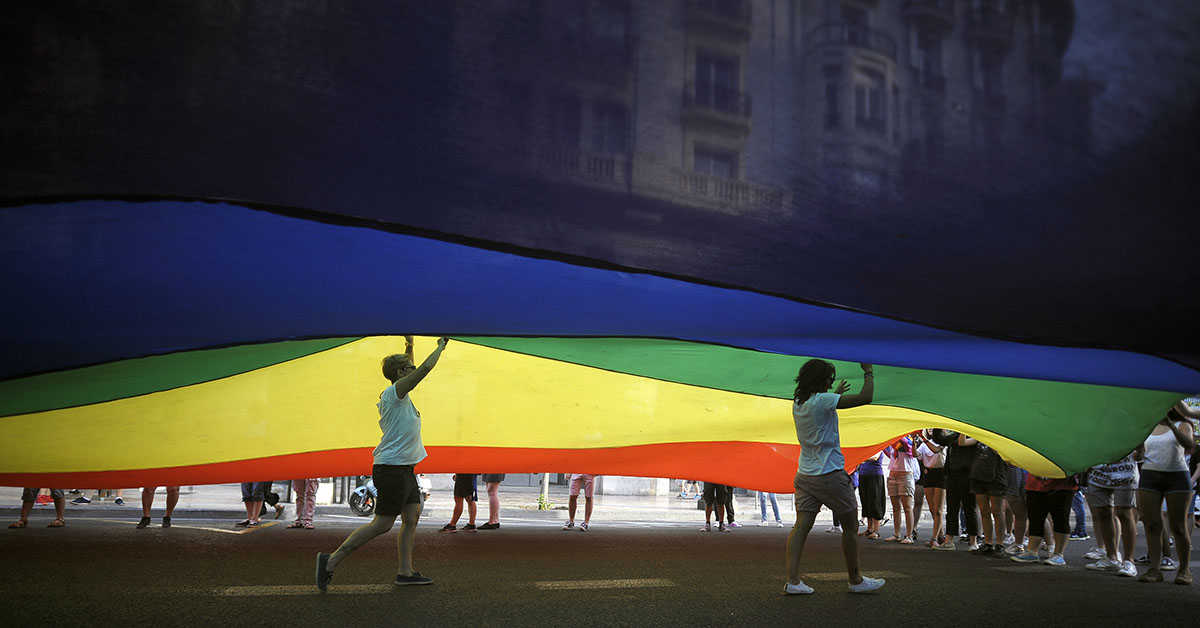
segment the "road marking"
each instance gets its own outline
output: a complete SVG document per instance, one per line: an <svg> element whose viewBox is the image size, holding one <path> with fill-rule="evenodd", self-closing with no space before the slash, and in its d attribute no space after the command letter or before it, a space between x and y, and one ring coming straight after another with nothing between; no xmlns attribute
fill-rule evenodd
<svg viewBox="0 0 1200 628"><path fill-rule="evenodd" d="M171 528L177 528L202 530L230 534L240 535L255 531L260 528L270 527L276 525L281 522L274 521L272 522L263 523L259 526L254 528L247 528L239 530L233 530L202 526L192 526L184 524L173 523ZM99 521L112 523L136 525L137 522L126 520L99 519Z"/></svg>
<svg viewBox="0 0 1200 628"><path fill-rule="evenodd" d="M800 574L803 580L824 581L830 581L847 580L848 577L846 571L836 571L834 572L804 573ZM907 574L887 571L877 571L873 570L866 574L872 577L882 577L886 579L901 579L909 577Z"/></svg>
<svg viewBox="0 0 1200 628"><path fill-rule="evenodd" d="M213 590L212 594L222 597L290 596L323 595L314 585L259 585L257 586L238 586L224 587ZM389 593L396 589L395 585L389 584L359 584L355 585L331 585L326 594L333 595L353 595Z"/></svg>
<svg viewBox="0 0 1200 628"><path fill-rule="evenodd" d="M591 580L545 581L535 582L534 585L540 590L570 590L593 589L619 589L672 587L677 585L670 580L657 578L649 579L625 579Z"/></svg>

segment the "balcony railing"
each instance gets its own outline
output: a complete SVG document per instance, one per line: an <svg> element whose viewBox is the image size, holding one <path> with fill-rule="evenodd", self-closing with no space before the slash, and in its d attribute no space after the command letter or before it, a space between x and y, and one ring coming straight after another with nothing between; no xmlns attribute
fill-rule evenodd
<svg viewBox="0 0 1200 628"><path fill-rule="evenodd" d="M687 0L687 19L690 24L711 30L719 33L728 34L740 39L748 39L751 34L751 6L749 0Z"/></svg>
<svg viewBox="0 0 1200 628"><path fill-rule="evenodd" d="M539 147L534 152L536 169L544 176L598 184L603 186L624 187L627 179L627 169L628 159L627 155L596 153L569 146L551 144Z"/></svg>
<svg viewBox="0 0 1200 628"><path fill-rule="evenodd" d="M955 18L954 4L953 0L905 0L902 7L904 17L947 30L951 30L954 26Z"/></svg>
<svg viewBox="0 0 1200 628"><path fill-rule="evenodd" d="M760 209L783 209L787 200L787 194L783 189L744 181L714 176L675 168L673 172L677 191L683 196L685 201L689 197L724 208L735 210Z"/></svg>
<svg viewBox="0 0 1200 628"><path fill-rule="evenodd" d="M818 26L808 33L809 48L833 46L851 46L870 50L884 55L895 61L897 51L897 47L894 39L885 33L864 27L841 23L831 23Z"/></svg>
<svg viewBox="0 0 1200 628"><path fill-rule="evenodd" d="M751 100L750 95L735 89L706 83L688 83L685 87L683 95L683 106L685 110L694 110L698 109L707 110L730 116L748 119L751 115Z"/></svg>
<svg viewBox="0 0 1200 628"><path fill-rule="evenodd" d="M985 7L980 9L971 11L968 15L968 35L979 43L997 46L1008 46L1011 42L1013 20L1009 14Z"/></svg>

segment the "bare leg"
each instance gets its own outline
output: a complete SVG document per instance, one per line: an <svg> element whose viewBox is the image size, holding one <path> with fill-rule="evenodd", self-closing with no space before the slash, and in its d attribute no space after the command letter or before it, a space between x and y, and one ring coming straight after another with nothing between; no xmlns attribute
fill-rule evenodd
<svg viewBox="0 0 1200 628"><path fill-rule="evenodd" d="M252 522L259 522L263 502L261 499L256 501L245 502L247 513L247 518Z"/></svg>
<svg viewBox="0 0 1200 628"><path fill-rule="evenodd" d="M487 523L499 523L499 518L500 504L498 496L499 482L488 482L486 485L489 503L489 519Z"/></svg>
<svg viewBox="0 0 1200 628"><path fill-rule="evenodd" d="M977 495L976 500L979 510L981 527L984 539L983 544L992 544L994 538L993 519L988 495Z"/></svg>
<svg viewBox="0 0 1200 628"><path fill-rule="evenodd" d="M594 498L585 496L585 523L590 523L590 517L592 513L593 509Z"/></svg>
<svg viewBox="0 0 1200 628"><path fill-rule="evenodd" d="M400 532L397 538L399 561L398 575L410 576L414 573L412 558L416 531L421 509L421 503L405 505L402 510L402 522Z"/></svg>
<svg viewBox="0 0 1200 628"><path fill-rule="evenodd" d="M892 518L894 537L900 537L901 513L901 498L897 495L892 495L890 499L892 506Z"/></svg>
<svg viewBox="0 0 1200 628"><path fill-rule="evenodd" d="M1117 561L1117 551L1118 547L1116 538L1113 508L1106 506L1098 506L1092 508L1094 526L1099 537L1101 547L1103 547L1109 560L1112 561Z"/></svg>
<svg viewBox="0 0 1200 628"><path fill-rule="evenodd" d="M841 543L850 584L858 584L862 582L858 548L857 535L858 520L856 510L837 516L842 528L842 534Z"/></svg>
<svg viewBox="0 0 1200 628"><path fill-rule="evenodd" d="M1189 564L1191 552L1190 532L1188 522L1190 506L1192 502L1191 491L1184 493L1171 493L1166 495L1168 521L1167 526L1175 540L1176 559L1179 565L1177 573L1177 579L1181 576L1190 576L1190 569Z"/></svg>
<svg viewBox="0 0 1200 628"><path fill-rule="evenodd" d="M27 522L30 513L36 501L23 501L21 505L21 512L19 521L23 522Z"/></svg>
<svg viewBox="0 0 1200 628"><path fill-rule="evenodd" d="M468 500L467 505L469 520L469 524L474 525L476 521L477 511L477 503L473 500Z"/></svg>
<svg viewBox="0 0 1200 628"><path fill-rule="evenodd" d="M457 525L457 523L462 513L464 498L456 496L454 498L454 508L452 513L452 517L449 524L453 526Z"/></svg>
<svg viewBox="0 0 1200 628"><path fill-rule="evenodd" d="M1005 527L1004 518L1004 500L1003 496L989 496L988 499L990 503L990 510L992 514L994 534L993 539L994 544L998 545L1002 544Z"/></svg>
<svg viewBox="0 0 1200 628"><path fill-rule="evenodd" d="M1025 503L1023 497L1008 497L1006 500L1013 515L1013 534L1017 545L1021 545L1027 543L1025 538L1027 531L1028 516Z"/></svg>
<svg viewBox="0 0 1200 628"><path fill-rule="evenodd" d="M574 522L577 509L578 495L569 495L568 509L569 521Z"/></svg>
<svg viewBox="0 0 1200 628"><path fill-rule="evenodd" d="M912 535L914 526L913 519L913 498L909 496L901 496L900 500L902 507L905 520L905 538L910 538Z"/></svg>
<svg viewBox="0 0 1200 628"><path fill-rule="evenodd" d="M788 583L793 584L800 584L799 568L805 542L814 523L817 513L797 510L797 522L789 534L787 544L787 554L786 558ZM855 520L852 529L857 529L857 521ZM843 528L843 538L847 529Z"/></svg>
<svg viewBox="0 0 1200 628"><path fill-rule="evenodd" d="M374 538L389 531L395 523L396 515L387 516L376 514L371 521L355 530L330 557L327 567L331 572L345 557Z"/></svg>
<svg viewBox="0 0 1200 628"><path fill-rule="evenodd" d="M165 517L171 517L175 508L178 503L180 495L180 486L168 486L166 489L166 506L164 514Z"/></svg>
<svg viewBox="0 0 1200 628"><path fill-rule="evenodd" d="M944 525L942 517L942 503L944 494L944 490L939 488L925 488L926 498L926 502L929 507L934 523L934 527L932 537L932 542L940 542L944 532Z"/></svg>
<svg viewBox="0 0 1200 628"><path fill-rule="evenodd" d="M1136 538L1136 525L1134 508L1115 508L1115 518L1119 524L1120 531L1122 555L1125 560L1132 560Z"/></svg>
<svg viewBox="0 0 1200 628"><path fill-rule="evenodd" d="M65 516L65 504L66 502L65 497L54 498L54 502L56 514L56 517L58 520L65 521L64 514Z"/></svg>
<svg viewBox="0 0 1200 628"><path fill-rule="evenodd" d="M1159 572L1160 568L1163 548L1162 539L1163 526L1161 508L1164 494L1153 491L1138 490L1138 507L1145 531L1149 562L1149 573Z"/></svg>
<svg viewBox="0 0 1200 628"><path fill-rule="evenodd" d="M150 517L155 491L157 487L153 486L147 486L142 489L141 499L142 507L142 517Z"/></svg>

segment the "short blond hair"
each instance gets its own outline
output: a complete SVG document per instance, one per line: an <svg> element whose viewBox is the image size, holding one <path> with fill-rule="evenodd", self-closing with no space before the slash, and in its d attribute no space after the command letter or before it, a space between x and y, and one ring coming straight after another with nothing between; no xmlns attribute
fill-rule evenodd
<svg viewBox="0 0 1200 628"><path fill-rule="evenodd" d="M399 379L399 372L402 367L413 364L409 360L407 354L393 354L383 358L381 365L383 375L390 381L394 382Z"/></svg>

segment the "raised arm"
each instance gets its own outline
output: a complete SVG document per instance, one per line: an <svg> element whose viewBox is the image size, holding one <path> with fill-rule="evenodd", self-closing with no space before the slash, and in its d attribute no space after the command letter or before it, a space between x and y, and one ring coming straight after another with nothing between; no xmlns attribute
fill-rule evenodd
<svg viewBox="0 0 1200 628"><path fill-rule="evenodd" d="M864 363L859 363L864 373L864 382L862 388L858 394L842 394L837 405L837 409L845 409L870 404L873 399L874 378L872 365Z"/></svg>
<svg viewBox="0 0 1200 628"><path fill-rule="evenodd" d="M975 439L960 433L958 439L958 446L969 446L977 444L979 442Z"/></svg>
<svg viewBox="0 0 1200 628"><path fill-rule="evenodd" d="M433 352L427 357L421 365L411 372L397 380L394 385L396 395L401 398L415 388L433 368L436 364L448 341L448 338L442 337L437 342L437 346ZM411 344L407 347L411 356Z"/></svg>

